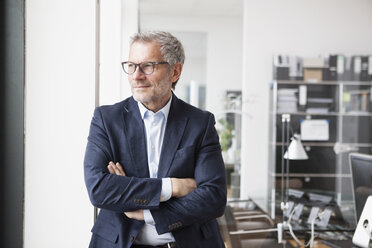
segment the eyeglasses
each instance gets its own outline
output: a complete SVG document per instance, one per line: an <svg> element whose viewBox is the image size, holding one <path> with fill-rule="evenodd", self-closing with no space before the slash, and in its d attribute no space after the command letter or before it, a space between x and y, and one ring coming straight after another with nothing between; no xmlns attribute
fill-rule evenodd
<svg viewBox="0 0 372 248"><path fill-rule="evenodd" d="M149 75L153 73L155 69L155 65L162 64L170 64L167 62L146 62L138 63L138 64L128 61L124 61L126 62L122 62L122 67L125 73L129 74L130 75L134 73L139 66L140 71L146 75Z"/></svg>

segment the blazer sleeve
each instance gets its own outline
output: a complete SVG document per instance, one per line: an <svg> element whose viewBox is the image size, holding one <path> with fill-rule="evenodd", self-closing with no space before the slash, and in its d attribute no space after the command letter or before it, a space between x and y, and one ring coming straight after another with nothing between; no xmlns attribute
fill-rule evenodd
<svg viewBox="0 0 372 248"><path fill-rule="evenodd" d="M159 207L162 183L161 179L153 178L140 178L114 175L109 173L107 166L109 161L113 161L114 156L111 147L110 140L100 108L96 108L91 123L86 150L84 160L84 176L86 185L90 199L93 205L100 208L122 213L126 211L131 211L139 209L150 209Z"/></svg>
<svg viewBox="0 0 372 248"><path fill-rule="evenodd" d="M160 204L158 209L152 209L151 213L155 221L157 232L160 234L176 230L195 223L202 223L223 215L226 204L226 189L225 168L221 153L218 135L214 126L215 122L214 116L210 114L208 122L205 129L201 144L197 152L194 176L197 183L197 188L192 192L186 196L181 198L172 198L168 201Z"/></svg>

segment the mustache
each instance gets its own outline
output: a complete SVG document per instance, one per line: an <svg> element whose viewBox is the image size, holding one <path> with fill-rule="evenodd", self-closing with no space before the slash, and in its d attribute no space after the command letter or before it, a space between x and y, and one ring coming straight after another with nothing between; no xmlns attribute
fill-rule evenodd
<svg viewBox="0 0 372 248"><path fill-rule="evenodd" d="M132 81L131 83L132 87L144 87L151 86L151 83L147 82L139 81Z"/></svg>

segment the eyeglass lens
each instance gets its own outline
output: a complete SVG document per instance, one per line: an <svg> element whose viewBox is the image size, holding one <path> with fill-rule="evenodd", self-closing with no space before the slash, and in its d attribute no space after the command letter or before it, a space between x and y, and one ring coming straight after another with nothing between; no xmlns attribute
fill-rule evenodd
<svg viewBox="0 0 372 248"><path fill-rule="evenodd" d="M145 62L138 64L133 63L129 62L125 63L123 63L123 68L125 72L129 74L133 74L136 71L137 67L138 66L139 66L141 71L145 74L148 75L153 73L154 71L154 64L150 62Z"/></svg>

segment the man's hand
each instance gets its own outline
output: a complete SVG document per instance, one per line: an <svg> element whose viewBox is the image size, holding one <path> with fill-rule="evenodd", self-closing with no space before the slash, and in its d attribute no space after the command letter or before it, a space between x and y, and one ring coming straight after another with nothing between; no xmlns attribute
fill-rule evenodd
<svg viewBox="0 0 372 248"><path fill-rule="evenodd" d="M185 196L192 192L196 187L196 183L195 179L189 178L171 178L172 190L172 197L177 197L177 198ZM119 162L115 163L111 161L110 161L107 167L110 173L111 174L115 174L121 176L126 176L125 172ZM123 213L129 218L139 220L144 220L144 217L143 210L139 209L139 210Z"/></svg>
<svg viewBox="0 0 372 248"><path fill-rule="evenodd" d="M110 161L107 167L110 173L111 174L115 174L121 176L126 176L125 172L119 162L118 162L115 164L114 162ZM144 214L142 209L138 209L140 210L137 210L129 212L124 212L125 215L129 218L139 220L144 220Z"/></svg>
<svg viewBox="0 0 372 248"><path fill-rule="evenodd" d="M177 197L177 198L185 196L192 192L192 191L196 189L196 183L195 179L189 178L171 178L172 190L172 197Z"/></svg>
<svg viewBox="0 0 372 248"><path fill-rule="evenodd" d="M139 220L144 220L144 214L142 209L138 209L140 210L137 210L129 212L124 212L125 215L129 218Z"/></svg>
<svg viewBox="0 0 372 248"><path fill-rule="evenodd" d="M110 161L107 167L110 173L111 174L115 174L121 176L126 176L126 175L122 167L118 161L116 164L111 161Z"/></svg>

